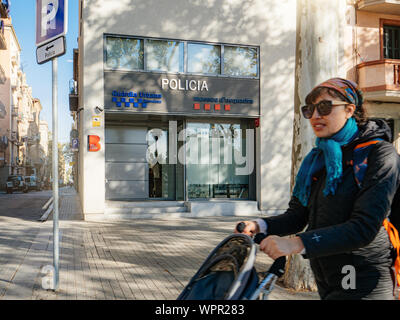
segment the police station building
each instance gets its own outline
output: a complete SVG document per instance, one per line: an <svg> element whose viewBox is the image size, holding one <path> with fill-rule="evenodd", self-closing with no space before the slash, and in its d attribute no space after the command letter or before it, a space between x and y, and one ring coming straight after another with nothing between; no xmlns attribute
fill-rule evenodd
<svg viewBox="0 0 400 320"><path fill-rule="evenodd" d="M89 218L95 214L110 218L130 217L135 218L161 215L190 216L277 213L286 209L289 200L293 127L293 105L296 25L296 0L251 0L172 0L136 1L86 0L80 2L80 26L77 57L77 107L74 114L79 134L78 188L85 217Z"/></svg>

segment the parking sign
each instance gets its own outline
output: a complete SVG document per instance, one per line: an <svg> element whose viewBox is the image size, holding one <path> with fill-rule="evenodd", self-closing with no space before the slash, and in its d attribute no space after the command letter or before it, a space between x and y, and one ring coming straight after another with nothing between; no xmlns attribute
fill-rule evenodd
<svg viewBox="0 0 400 320"><path fill-rule="evenodd" d="M36 46L40 46L66 34L67 33L68 11L68 0L36 0Z"/></svg>
<svg viewBox="0 0 400 320"><path fill-rule="evenodd" d="M78 151L79 149L79 139L77 138L73 138L71 142L71 150L74 151Z"/></svg>

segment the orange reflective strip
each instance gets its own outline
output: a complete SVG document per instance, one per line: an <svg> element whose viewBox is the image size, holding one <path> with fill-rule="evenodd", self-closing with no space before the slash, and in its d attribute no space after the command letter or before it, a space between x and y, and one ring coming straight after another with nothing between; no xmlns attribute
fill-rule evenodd
<svg viewBox="0 0 400 320"><path fill-rule="evenodd" d="M380 142L380 140L373 140L368 142L362 143L356 146L354 150L357 149L365 147L373 144L378 144L376 143Z"/></svg>
<svg viewBox="0 0 400 320"><path fill-rule="evenodd" d="M387 232L388 232L389 238L392 244L395 249L397 254L396 259L394 264L395 274L395 278L397 281L397 283L400 287L400 241L399 234L396 228L390 222L388 219L384 219L383 225ZM399 298L400 300L400 295Z"/></svg>

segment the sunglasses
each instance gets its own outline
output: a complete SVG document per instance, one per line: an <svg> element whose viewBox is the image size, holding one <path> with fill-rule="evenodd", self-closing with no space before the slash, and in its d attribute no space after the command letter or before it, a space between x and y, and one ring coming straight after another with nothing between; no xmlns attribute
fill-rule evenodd
<svg viewBox="0 0 400 320"><path fill-rule="evenodd" d="M343 101L337 101L323 100L316 104L308 104L301 107L302 115L303 113L304 118L309 119L311 119L313 115L315 108L317 109L318 113L322 116L326 116L330 114L332 110L333 106L346 105L350 104Z"/></svg>

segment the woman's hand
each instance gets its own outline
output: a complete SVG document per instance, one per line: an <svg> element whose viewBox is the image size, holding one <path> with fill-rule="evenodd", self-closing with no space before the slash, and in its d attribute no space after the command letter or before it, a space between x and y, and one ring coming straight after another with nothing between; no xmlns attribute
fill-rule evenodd
<svg viewBox="0 0 400 320"><path fill-rule="evenodd" d="M251 237L260 232L259 226L257 222L253 221L242 221L237 223L235 228L234 233L239 233L237 229L237 227L241 222L245 224L245 227L241 233L251 236Z"/></svg>
<svg viewBox="0 0 400 320"><path fill-rule="evenodd" d="M260 244L260 250L265 253L274 260L282 256L287 256L287 255L300 253L304 248L303 242L300 237L285 238L273 235L272 235L265 238Z"/></svg>

